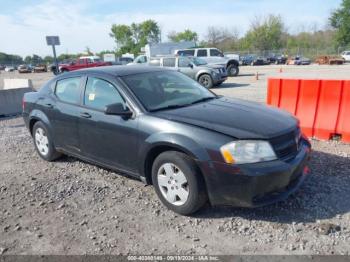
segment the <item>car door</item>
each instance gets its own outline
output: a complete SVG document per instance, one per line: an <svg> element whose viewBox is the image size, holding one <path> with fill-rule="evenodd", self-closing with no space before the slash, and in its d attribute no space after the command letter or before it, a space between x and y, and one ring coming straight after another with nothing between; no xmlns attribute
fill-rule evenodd
<svg viewBox="0 0 350 262"><path fill-rule="evenodd" d="M103 77L96 75L89 75L86 80L85 91L83 95L83 105L80 110L79 131L81 151L84 156L90 159L115 168L127 171L136 172L138 138L137 123L137 117L126 118L122 116L110 115L105 114L104 110L107 105L118 103L122 103L125 108L129 107L124 97L121 93L117 83L113 78Z"/></svg>
<svg viewBox="0 0 350 262"><path fill-rule="evenodd" d="M47 103L47 106L51 108L52 113L51 116L52 131L54 135L54 142L56 147L59 147L76 154L80 154L80 146L78 132L79 110L83 81L81 76L75 76L67 78L59 79L56 83L54 91L52 104Z"/></svg>
<svg viewBox="0 0 350 262"><path fill-rule="evenodd" d="M178 65L178 70L182 73L194 79L195 79L196 75L196 72L195 67L189 58L185 57L179 57L177 67Z"/></svg>
<svg viewBox="0 0 350 262"><path fill-rule="evenodd" d="M210 48L209 50L208 48L208 56L206 60L209 63L214 63L212 64L221 63L225 63L226 61L226 60L223 55L218 49L214 48Z"/></svg>

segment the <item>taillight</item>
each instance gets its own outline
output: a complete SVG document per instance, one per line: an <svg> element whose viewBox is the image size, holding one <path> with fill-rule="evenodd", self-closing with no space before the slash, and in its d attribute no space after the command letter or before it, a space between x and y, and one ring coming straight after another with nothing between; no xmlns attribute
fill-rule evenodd
<svg viewBox="0 0 350 262"><path fill-rule="evenodd" d="M24 113L25 107L25 101L23 96L22 101L22 110Z"/></svg>

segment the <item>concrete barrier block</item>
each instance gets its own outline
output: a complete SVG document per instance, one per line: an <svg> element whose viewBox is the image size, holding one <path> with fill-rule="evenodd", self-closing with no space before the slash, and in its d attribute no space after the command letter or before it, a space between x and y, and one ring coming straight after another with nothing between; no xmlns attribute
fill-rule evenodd
<svg viewBox="0 0 350 262"><path fill-rule="evenodd" d="M32 80L30 79L4 79L4 90L10 89L23 88L33 88Z"/></svg>
<svg viewBox="0 0 350 262"><path fill-rule="evenodd" d="M6 116L20 114L22 111L22 99L24 94L28 92L32 92L34 90L31 88L16 88L18 89L14 89L0 90L0 117L2 116Z"/></svg>

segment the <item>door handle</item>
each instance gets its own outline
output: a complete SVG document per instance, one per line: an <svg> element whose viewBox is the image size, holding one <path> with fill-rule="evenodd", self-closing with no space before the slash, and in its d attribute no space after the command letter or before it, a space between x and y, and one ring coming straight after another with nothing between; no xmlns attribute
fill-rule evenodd
<svg viewBox="0 0 350 262"><path fill-rule="evenodd" d="M50 103L47 103L44 105L52 109L54 106L54 105Z"/></svg>
<svg viewBox="0 0 350 262"><path fill-rule="evenodd" d="M91 118L91 115L90 114L86 112L82 112L81 114L80 112L80 116L84 118Z"/></svg>

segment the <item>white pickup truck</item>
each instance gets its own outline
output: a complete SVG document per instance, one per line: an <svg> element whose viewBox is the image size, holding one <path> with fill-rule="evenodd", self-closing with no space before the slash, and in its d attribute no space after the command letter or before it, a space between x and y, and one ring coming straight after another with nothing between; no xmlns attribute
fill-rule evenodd
<svg viewBox="0 0 350 262"><path fill-rule="evenodd" d="M175 51L175 55L182 56L188 56L199 57L204 60L209 64L216 65L220 65L225 67L229 76L237 76L239 73L239 55L236 55L230 54L230 56L225 56L219 49L215 48L194 48L190 49L180 49Z"/></svg>

